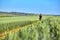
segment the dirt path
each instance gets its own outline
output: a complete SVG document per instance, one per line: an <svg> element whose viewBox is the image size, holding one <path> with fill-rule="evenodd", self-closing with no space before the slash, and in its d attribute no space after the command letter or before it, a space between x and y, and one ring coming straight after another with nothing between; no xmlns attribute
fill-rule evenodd
<svg viewBox="0 0 60 40"><path fill-rule="evenodd" d="M12 30L8 31L6 31L0 34L0 38L3 39L4 39L7 34L10 33L16 32L22 29L24 27L18 27L20 28L16 28ZM33 24L35 23L32 23L32 24L26 25L24 26L29 26Z"/></svg>
<svg viewBox="0 0 60 40"><path fill-rule="evenodd" d="M6 38L5 37L8 33L12 33L18 31L22 29L21 27L8 31L6 31L0 34L0 38L2 39Z"/></svg>

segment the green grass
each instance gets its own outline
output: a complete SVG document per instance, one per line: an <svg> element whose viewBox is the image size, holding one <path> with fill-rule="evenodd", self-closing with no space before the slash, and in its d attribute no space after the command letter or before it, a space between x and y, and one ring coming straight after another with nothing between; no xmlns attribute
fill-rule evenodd
<svg viewBox="0 0 60 40"><path fill-rule="evenodd" d="M60 40L60 22L59 24L60 20L59 22L60 19L56 18L58 17L49 17L49 19L41 20L43 21L38 21L35 23L28 26L26 26L19 31L14 33L12 33L10 34L11 33L7 34L6 39L7 40ZM57 22L57 20L58 20L58 21Z"/></svg>
<svg viewBox="0 0 60 40"><path fill-rule="evenodd" d="M23 28L21 30L18 31L13 33L9 33L6 35L6 38L4 40L60 40L60 16L43 16L43 17L41 21L34 21L32 17L32 20L33 20L32 23L33 23L33 21L36 23L27 26L23 26ZM37 20L38 20L38 17L35 16L36 18L34 18L36 20L37 17ZM15 23L20 25L19 23ZM31 20L31 17L30 20ZM23 23L26 24L23 22ZM28 18L28 17L27 17ZM28 20L28 19L27 19ZM10 22L9 23L10 23ZM22 22L21 22L22 23ZM28 24L28 23L27 24ZM30 24L30 23L29 23ZM12 25L13 25L13 24ZM23 24L22 24L23 25ZM8 27L8 26L7 27ZM3 40L3 39L2 40Z"/></svg>
<svg viewBox="0 0 60 40"><path fill-rule="evenodd" d="M15 22L26 21L31 21L38 20L38 16L16 16L12 17L0 17L0 24L5 23L10 23Z"/></svg>
<svg viewBox="0 0 60 40"><path fill-rule="evenodd" d="M14 29L18 27L22 27L22 26L30 24L36 21L37 19L38 21L38 16L16 16L12 17L0 17L0 33L2 33L2 32Z"/></svg>

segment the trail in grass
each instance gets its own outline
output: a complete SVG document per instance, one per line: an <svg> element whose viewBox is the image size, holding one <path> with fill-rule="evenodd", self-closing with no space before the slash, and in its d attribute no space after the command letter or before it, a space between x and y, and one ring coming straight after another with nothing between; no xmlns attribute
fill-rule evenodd
<svg viewBox="0 0 60 40"><path fill-rule="evenodd" d="M21 27L17 28L16 28L12 30L8 31L6 31L0 34L0 38L3 38L4 39L7 34L10 33L11 33L21 30Z"/></svg>
<svg viewBox="0 0 60 40"><path fill-rule="evenodd" d="M5 37L8 33L13 33L13 32L16 32L22 29L23 27L19 27L9 31L6 31L0 34L0 38L4 39ZM32 23L28 25L25 25L25 26L28 26L34 24L34 23ZM35 22L36 23L36 22Z"/></svg>

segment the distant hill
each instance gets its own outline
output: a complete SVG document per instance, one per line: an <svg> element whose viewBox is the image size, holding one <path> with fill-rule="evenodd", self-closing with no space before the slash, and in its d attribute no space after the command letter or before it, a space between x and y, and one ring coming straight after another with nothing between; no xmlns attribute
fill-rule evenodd
<svg viewBox="0 0 60 40"><path fill-rule="evenodd" d="M10 16L8 17L13 16L36 16L40 14L31 13L27 13L17 12L0 12L0 16L3 16L1 17L6 16ZM60 16L60 15L54 15L42 14L44 16Z"/></svg>
<svg viewBox="0 0 60 40"><path fill-rule="evenodd" d="M0 12L0 16L26 16L30 15L31 16L36 15L38 14L31 13L27 13L15 12Z"/></svg>

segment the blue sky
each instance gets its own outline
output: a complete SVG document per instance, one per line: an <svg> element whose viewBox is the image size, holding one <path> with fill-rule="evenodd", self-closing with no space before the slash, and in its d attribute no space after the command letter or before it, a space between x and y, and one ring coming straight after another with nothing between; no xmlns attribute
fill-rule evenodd
<svg viewBox="0 0 60 40"><path fill-rule="evenodd" d="M38 13L49 14L53 14L60 15L60 0L0 0L0 11L4 11L8 12L12 11L15 12L13 11L18 12L25 12L28 13L26 12L31 13Z"/></svg>

